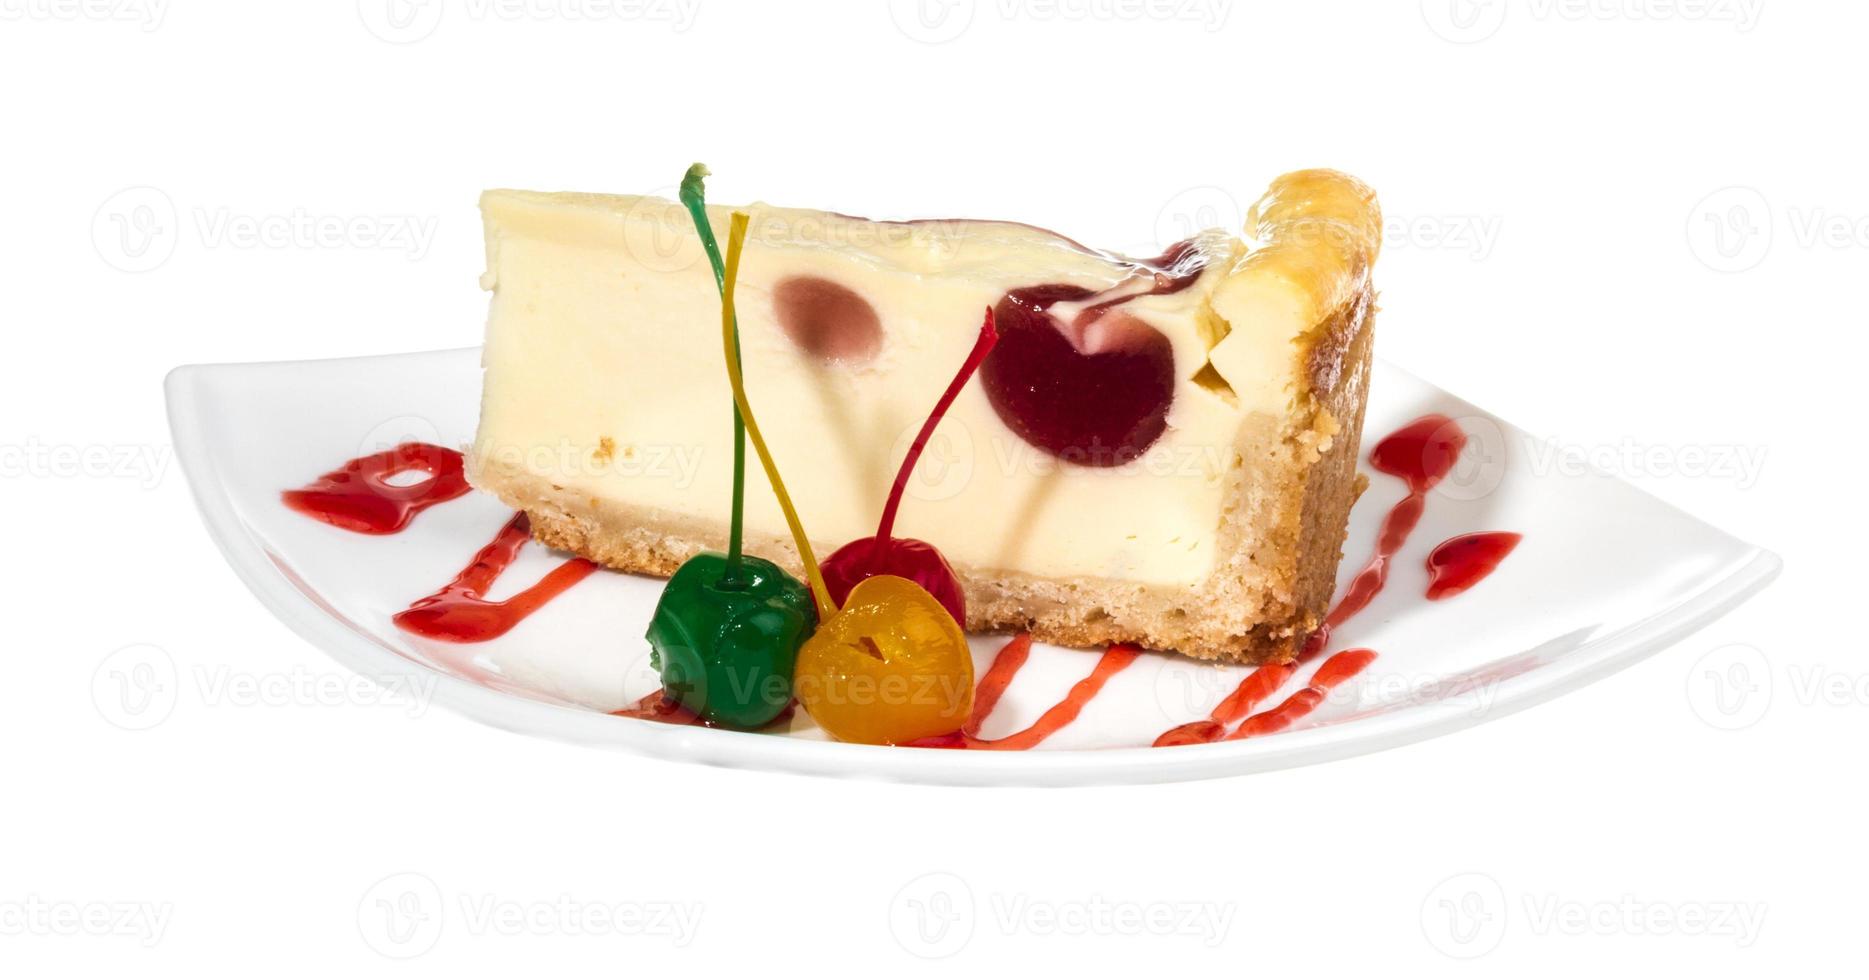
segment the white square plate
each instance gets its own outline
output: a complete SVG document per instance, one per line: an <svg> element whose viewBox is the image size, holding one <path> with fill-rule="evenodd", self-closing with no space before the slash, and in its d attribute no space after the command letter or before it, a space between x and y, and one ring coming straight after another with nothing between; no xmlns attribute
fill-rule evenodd
<svg viewBox="0 0 1869 980"><path fill-rule="evenodd" d="M367 537L317 522L284 507L280 496L351 459L412 439L457 447L472 440L480 386L478 349L331 361L184 367L167 380L176 447L211 534L254 593L291 628L345 665L371 678L421 682L438 703L502 728L685 761L802 773L958 784L1085 784L1185 780L1263 771L1367 753L1478 724L1593 682L1684 637L1766 585L1780 561L1615 479L1558 463L1556 450L1403 371L1377 366L1363 446L1429 412L1456 418L1470 439L1456 471L1429 495L1421 525L1395 560L1386 591L1333 637L1332 649L1371 647L1380 657L1288 730L1260 737L1203 745L1150 748L1163 731L1204 717L1249 671L1149 653L1115 676L1078 718L1031 752L996 752L877 747L831 743L801 711L779 732L745 733L643 721L607 714L655 690L643 635L662 581L606 572L594 573L497 641L445 644L405 634L391 616L450 581L513 515L491 497L475 493L425 511L400 535ZM980 734L994 738L1025 728L1090 671L1098 653L1038 645ZM1428 549L1457 534L1490 530L1519 532L1525 539L1494 574L1458 597L1426 601ZM1363 567L1385 511L1407 492L1399 480L1372 471L1372 484L1353 514L1339 586ZM565 559L531 543L488 598L510 596ZM977 668L983 674L1005 637L974 637ZM1264 708L1303 688L1314 663L1301 667Z"/></svg>

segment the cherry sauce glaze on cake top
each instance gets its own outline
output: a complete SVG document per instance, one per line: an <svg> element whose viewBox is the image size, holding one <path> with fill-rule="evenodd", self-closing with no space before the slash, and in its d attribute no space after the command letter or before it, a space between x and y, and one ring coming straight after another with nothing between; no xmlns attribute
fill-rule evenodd
<svg viewBox="0 0 1869 980"><path fill-rule="evenodd" d="M1466 444L1466 434L1448 417L1430 414L1381 439L1369 455L1371 467L1405 482L1409 492L1385 514L1372 557L1352 580L1292 662L1258 666L1203 719L1173 728L1155 740L1155 746L1176 746L1248 738L1284 730L1308 715L1336 688L1354 678L1378 656L1372 649L1346 649L1324 659L1297 691L1264 712L1254 710L1329 646L1332 632L1367 607L1386 585L1391 564L1418 525L1431 490L1449 475ZM414 443L351 462L303 488L282 494L286 506L320 521L360 534L392 534L405 528L421 511L467 493L459 452L437 446ZM522 592L498 602L484 598L530 538L527 517L517 514L451 583L395 616L395 625L415 635L446 642L475 643L499 637L598 569L585 559L570 559ZM1029 727L1000 739L981 739L978 733L1029 657L1031 637L1019 634L1002 649L976 687L971 715L959 731L908 744L928 749L1021 750L1032 749L1076 719L1106 684L1141 656L1137 648L1119 644L1104 652L1088 674ZM1505 531L1459 535L1433 549L1427 562L1430 578L1427 598L1441 601L1467 590L1492 573L1520 542L1522 536ZM612 714L663 723L699 724L697 717L656 692ZM402 487L388 481L397 474L415 470L430 474L429 479ZM792 714L788 712L768 727L783 727Z"/></svg>

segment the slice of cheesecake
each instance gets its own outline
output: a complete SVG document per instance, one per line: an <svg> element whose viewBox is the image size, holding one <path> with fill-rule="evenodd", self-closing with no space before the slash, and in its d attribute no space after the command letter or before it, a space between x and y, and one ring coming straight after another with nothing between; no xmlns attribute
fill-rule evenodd
<svg viewBox="0 0 1869 980"><path fill-rule="evenodd" d="M1252 663L1290 658L1320 621L1331 595L1349 510L1362 485L1355 469L1371 350L1372 269L1382 225L1373 191L1343 173L1315 169L1281 177L1251 211L1243 236L1209 230L1148 260L1119 257L1024 224L982 221L874 222L830 213L755 205L737 291L747 388L819 554L873 533L895 470L916 430L975 340L984 308L994 308L1002 340L942 423L904 502L896 533L937 544L964 580L970 630L1025 629L1042 641L1081 646L1128 642L1203 658ZM481 426L467 467L471 482L528 514L537 539L623 571L667 575L696 551L725 547L732 466L731 407L718 330L719 296L698 239L680 205L663 199L500 190L483 195L490 304ZM774 496L755 478L746 498L747 550L798 567ZM723 240L729 208L709 209Z"/></svg>

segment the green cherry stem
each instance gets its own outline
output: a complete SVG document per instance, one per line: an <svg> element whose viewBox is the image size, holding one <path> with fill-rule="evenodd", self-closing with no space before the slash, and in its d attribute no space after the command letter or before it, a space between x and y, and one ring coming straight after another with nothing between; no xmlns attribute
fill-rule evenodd
<svg viewBox="0 0 1869 980"><path fill-rule="evenodd" d="M734 306L734 296L740 258L749 220L747 213L736 211L731 214L729 241L725 269L722 309L723 344L730 386L748 435L760 459L795 542L818 609L820 625L839 614L839 608L831 597L815 555L771 454L761 434L745 392Z"/></svg>
<svg viewBox="0 0 1869 980"><path fill-rule="evenodd" d="M733 405L734 446L730 532L726 564L721 583L723 588L735 588L744 584L742 554L745 469L745 422L738 402ZM695 163L689 168L680 184L679 196L692 218L713 271L718 290L724 299L727 291L726 269L705 208L704 179L710 172L703 163ZM730 323L735 336L737 366L737 316Z"/></svg>
<svg viewBox="0 0 1869 980"><path fill-rule="evenodd" d="M873 567L880 567L881 558L887 553L898 511L910 478L935 430L970 379L998 341L994 312L988 307L975 345L925 421L911 445L899 469L887 499L875 539Z"/></svg>

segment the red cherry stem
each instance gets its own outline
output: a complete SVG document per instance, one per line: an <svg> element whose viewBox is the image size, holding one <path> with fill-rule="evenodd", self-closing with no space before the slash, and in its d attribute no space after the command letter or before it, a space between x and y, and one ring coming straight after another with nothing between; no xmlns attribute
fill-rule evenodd
<svg viewBox="0 0 1869 980"><path fill-rule="evenodd" d="M998 336L993 309L988 306L976 343L959 371L936 404L911 445L894 481L877 532L875 557L881 559L891 537L898 510L909 480L926 446L938 425L965 386L997 342Z"/></svg>

